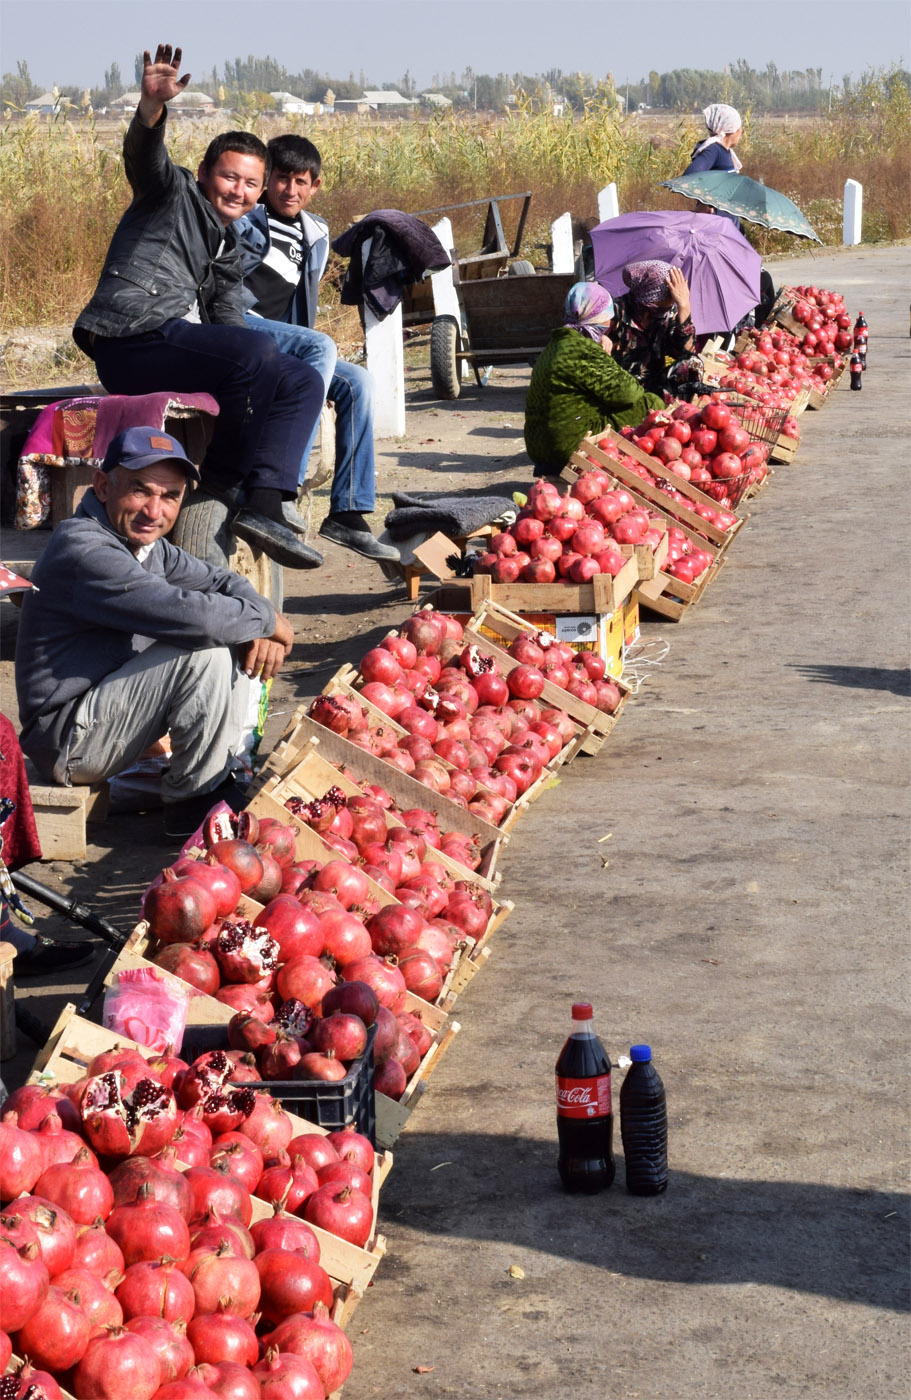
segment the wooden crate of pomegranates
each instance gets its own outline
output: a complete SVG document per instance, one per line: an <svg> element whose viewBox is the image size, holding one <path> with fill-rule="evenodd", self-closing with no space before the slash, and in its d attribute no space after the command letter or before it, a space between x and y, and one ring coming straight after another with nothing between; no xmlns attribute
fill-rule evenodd
<svg viewBox="0 0 911 1400"><path fill-rule="evenodd" d="M639 581L634 596L640 605L672 621L679 621L701 597L706 588L717 576L725 557L719 547L708 542L700 531L691 528L676 518L676 505L673 514L669 510L661 511L633 488L623 487L634 504L650 515L660 517L667 534L668 545L665 565L650 579Z"/></svg>
<svg viewBox="0 0 911 1400"><path fill-rule="evenodd" d="M700 538L714 556L725 555L750 515L741 517L684 480L663 469L654 473L644 464L652 460L632 443L633 452L628 452L654 479L650 480L622 462L613 461L609 454L618 449L611 443L606 452L593 442L586 442L584 451L575 452L564 471L566 479L592 471L593 462L613 479L612 491L620 496L626 509L620 519L631 509L626 497L633 497L633 503L647 512L653 528L668 531L670 524L684 526ZM740 473L736 483L746 484L747 473Z"/></svg>
<svg viewBox="0 0 911 1400"><path fill-rule="evenodd" d="M454 999L453 987L462 988L486 960L488 941L513 910L512 902L498 900L470 869L457 863L425 838L440 838L434 814L420 809L405 810L410 826L339 774L327 763L310 752L287 777L271 779L250 805L262 813L288 807L296 820L310 820L312 790L327 781L322 769L351 788L355 807L351 830L358 859L368 855L382 864L375 869L381 879L396 880L395 894L403 887L427 900L426 919L437 919L459 930L462 937L451 946L454 934L439 938L434 953L442 967L439 991L428 983L412 987L423 999L448 1008ZM429 861L443 871L440 882L428 885L431 875L421 870L422 861ZM319 807L337 811L334 802L318 798ZM420 970L407 969L406 976L420 978ZM460 968L464 960L474 964L473 970ZM423 855L419 843L425 843Z"/></svg>
<svg viewBox="0 0 911 1400"><path fill-rule="evenodd" d="M85 1078L92 1070L105 1073L118 1051L155 1061L156 1053L78 1016L71 1004L62 1011L45 1047L37 1057L27 1084L51 1091ZM320 1245L320 1263L332 1284L332 1317L344 1327L373 1277L386 1249L384 1237L375 1233L377 1194L392 1165L391 1153L379 1151L376 1155L370 1191L371 1210L365 1244L355 1244L313 1221L308 1222ZM283 1135L290 1125L292 1138L304 1135L327 1139L328 1131L291 1113L282 1110ZM276 1212L272 1197L259 1195L251 1190L252 1222L270 1219ZM187 1142L188 1165L204 1165L209 1150ZM116 1131L118 1121L126 1125L126 1113L112 1096L111 1106L102 1111L116 1120L109 1132ZM130 1131L144 1155L155 1150L152 1140L139 1142L137 1136L142 1120L143 1109ZM268 1094L256 1093L256 1114L268 1112ZM92 1141L91 1129L87 1128L88 1141ZM173 1096L168 1093L168 1100L173 1106ZM93 1064L100 1055L106 1058Z"/></svg>
<svg viewBox="0 0 911 1400"><path fill-rule="evenodd" d="M395 771L381 784L370 778L355 778L351 769L337 758L328 754L323 729L311 723L303 724L308 718L306 707L300 707L294 714L251 788L252 798L274 779L287 777L308 753L319 752L333 773L339 786L346 791L353 787L360 792L382 791L392 799L392 814L408 809L413 790L403 791L397 784ZM487 822L469 815L465 809L450 810L449 803L441 815L438 807L427 802L420 804L435 815L450 857L471 870L476 879L492 892L500 882L498 867L499 856L509 837Z"/></svg>
<svg viewBox="0 0 911 1400"><path fill-rule="evenodd" d="M699 532L719 551L726 551L749 516L739 516L735 510L725 510L716 499L612 429L584 439L562 474L565 480L572 480L598 466L623 487L645 498L646 505L666 514L670 513L680 522ZM629 459L648 476L630 468L622 458ZM713 517L721 516L720 525Z"/></svg>
<svg viewBox="0 0 911 1400"><path fill-rule="evenodd" d="M512 657L498 658L496 665L491 663L491 658L478 655L476 651L477 639L475 635L466 635L468 628L463 628L459 652L447 662L447 669L457 672L455 685L463 688L454 692L463 712L458 717L470 726L472 714L460 697L466 695L469 686L474 690L481 704L497 706L517 697L534 702L534 697L515 695L509 677L515 671L516 663ZM537 752L543 772L527 789L518 784L530 801L541 794L549 773L552 777L564 763L575 757L579 747L579 735L575 728L571 734L568 727L566 733L552 738L550 746L542 744ZM417 619L430 613L432 609L423 608L414 615ZM359 694L363 694L362 676L358 675L356 682ZM442 702L449 698L441 690ZM441 707L437 705L435 711L438 716L441 712ZM435 686L445 683L441 674L441 679Z"/></svg>
<svg viewBox="0 0 911 1400"><path fill-rule="evenodd" d="M808 400L808 408L814 410L820 410L828 404L843 379L849 370L849 362L847 358L835 357L834 363L828 363L830 357L825 357L826 361L825 368L831 371L831 378L810 389Z"/></svg>
<svg viewBox="0 0 911 1400"><path fill-rule="evenodd" d="M546 633L540 631L524 617L493 601L488 601L479 609L466 632L480 649L493 655L503 671L520 666L540 671L545 679L539 696L550 708L563 710L577 730L579 741L578 752L591 755L598 752L617 722L629 698L630 689L620 678L610 677L602 670L599 676L596 669L577 693L566 689L560 672L560 683L549 679L547 659L554 652L555 665L560 664L568 672L572 664L559 644ZM604 708L591 703L590 691L601 698ZM591 658L589 664L595 666L598 660L592 653L583 653Z"/></svg>
<svg viewBox="0 0 911 1400"><path fill-rule="evenodd" d="M410 732L399 746L416 757L415 772L425 782L434 782L434 775L421 774L421 761L432 763L443 757L450 766L450 778L454 791L457 780L478 781L490 792L500 793L504 768L499 766L499 755L486 766L470 767L474 704L504 703L504 699L486 701L481 688L492 687L500 694L508 677L492 674L494 668L485 662L483 675L475 672L475 654L465 642L463 625L458 619L425 606L408 618L398 633L392 633L362 658L357 674L339 673L338 679L348 682L361 701L378 709L381 717L392 717ZM554 773L573 753L571 738L559 745L555 734L549 744L529 745L545 773ZM505 793L511 803L527 794L529 800L541 791L537 775L512 773L517 793ZM406 703L409 690L413 696L412 704Z"/></svg>
<svg viewBox="0 0 911 1400"><path fill-rule="evenodd" d="M350 777L342 773L319 753L320 741L312 735L296 750L297 760L257 784L256 795L250 800L250 810L257 811L256 797L262 791L286 803L289 798L301 799L305 804L321 803L325 809L308 813L297 812L321 835L326 832L337 839L341 830L358 825L352 820L338 821L340 797L345 796L348 812L366 797L381 806L387 830L406 826L391 792L372 789L368 792ZM492 892L499 882L499 876L488 877L484 872L485 861L477 838L460 833L442 833L435 813L426 811L414 814L418 824L429 826L430 842L437 853L434 858L457 880L473 880ZM276 784L286 784L290 786L280 791Z"/></svg>
<svg viewBox="0 0 911 1400"><path fill-rule="evenodd" d="M460 940L455 940L455 934L447 931L434 939L434 948L410 959L403 969L403 974L424 1002L447 1009L451 1007L457 994L486 962L489 955L488 940L512 910L512 903L495 903L489 893L478 885L465 881L465 888L448 895L440 916L450 922L453 917L477 930L477 937L464 933ZM288 780L274 779L275 790L263 789L255 800L264 812L272 807L283 807ZM380 916L388 910L402 910L402 904L394 898L366 919L363 957L369 956L374 923L385 922ZM352 923L356 916L352 914L338 933L353 949L358 935ZM353 881L361 875L360 867L346 862ZM408 844L409 858L415 859L413 844ZM423 884L429 877L419 875L415 877ZM466 968L461 967L463 960L471 965ZM428 961L428 951L433 961ZM428 886L425 893L432 893Z"/></svg>
<svg viewBox="0 0 911 1400"><path fill-rule="evenodd" d="M545 765L527 755L515 772L506 774L513 780L508 787L500 775L508 772L495 759L480 779L437 754L430 743L433 757L413 760L415 779L408 770L402 774L425 793L437 795L445 806L431 809L441 814L448 808L461 805L450 800L449 789L464 799L463 784L475 794L468 802L467 811L481 815L507 834L534 800L538 797L566 757L562 750ZM412 732L376 706L373 700L355 687L356 672L350 667L343 667L326 685L321 696L316 697L308 713L311 720L335 722L335 715L325 702L355 702L365 720L366 731L395 736L393 749L377 755L383 772L401 771L395 757L394 748L411 746L409 741L423 736ZM416 714L406 719L416 728L434 717L417 703L412 708ZM360 740L364 731L356 730L351 739L343 741L356 752L362 751ZM348 764L356 774L367 771L362 763L359 767L351 753ZM415 806L429 804L416 801Z"/></svg>
<svg viewBox="0 0 911 1400"><path fill-rule="evenodd" d="M560 553L543 561L550 565L550 574L532 582L528 567L517 562L525 557L521 553L500 555L497 548L505 540L516 540L515 529L521 533L529 518L525 517L509 529L491 538L489 556L482 556L471 580L471 603L474 612L487 600L499 603L513 612L546 612L560 614L611 614L627 600L638 579L637 559L624 556L618 561L606 561L618 570L614 575L607 572L588 573L587 581L576 582L571 574L563 579L556 575L555 562L564 556L563 544L552 537L541 535L543 549L548 539L553 540L553 547L560 546ZM619 556L622 552L618 549L612 552ZM582 526L581 520L572 523Z"/></svg>
<svg viewBox="0 0 911 1400"><path fill-rule="evenodd" d="M509 838L508 833L480 814L478 806L462 807L352 741L346 735L319 723L311 717L315 702L296 711L286 735L288 742L278 746L282 751L282 766L312 738L319 740L321 754L341 772L351 777L360 785L374 785L390 793L401 811L421 807L436 813L441 828L477 837L483 850L496 840L501 852ZM489 805L484 809L491 818L499 814Z"/></svg>

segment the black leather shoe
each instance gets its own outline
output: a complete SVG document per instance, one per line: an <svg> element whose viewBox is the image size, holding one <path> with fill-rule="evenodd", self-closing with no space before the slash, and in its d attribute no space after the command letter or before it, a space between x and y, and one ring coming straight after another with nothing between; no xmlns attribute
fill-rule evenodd
<svg viewBox="0 0 911 1400"><path fill-rule="evenodd" d="M282 510L284 521L292 530L301 535L305 535L308 528L308 523L306 519L299 511L296 501L285 501Z"/></svg>
<svg viewBox="0 0 911 1400"><path fill-rule="evenodd" d="M15 978L48 975L80 966L90 962L100 945L86 942L58 943L39 935L33 949L16 953L13 965L13 973Z"/></svg>
<svg viewBox="0 0 911 1400"><path fill-rule="evenodd" d="M397 549L376 539L368 529L363 530L355 529L336 520L329 516L323 523L319 532L321 536L341 546L375 561L400 562L400 555Z"/></svg>
<svg viewBox="0 0 911 1400"><path fill-rule="evenodd" d="M231 775L215 789L207 793L197 795L178 802L165 804L163 810L164 831L166 838L185 840L194 833L214 806L223 801L235 812L241 812L246 805L246 784L242 785Z"/></svg>
<svg viewBox="0 0 911 1400"><path fill-rule="evenodd" d="M307 569L319 567L323 562L323 556L304 543L288 525L282 524L242 507L230 520L229 528L239 538L261 550L269 557L282 566L294 569Z"/></svg>

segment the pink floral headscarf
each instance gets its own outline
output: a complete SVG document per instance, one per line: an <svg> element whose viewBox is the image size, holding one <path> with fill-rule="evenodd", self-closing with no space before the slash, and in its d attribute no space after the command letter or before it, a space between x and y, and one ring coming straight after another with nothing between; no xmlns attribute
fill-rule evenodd
<svg viewBox="0 0 911 1400"><path fill-rule="evenodd" d="M609 326L614 314L614 304L610 293L597 282L583 281L573 285L567 295L564 314L564 324L598 342Z"/></svg>
<svg viewBox="0 0 911 1400"><path fill-rule="evenodd" d="M667 281L672 266L666 262L658 260L648 260L629 264L622 269L622 277L625 284L630 290L635 301L644 307L655 308L669 296Z"/></svg>

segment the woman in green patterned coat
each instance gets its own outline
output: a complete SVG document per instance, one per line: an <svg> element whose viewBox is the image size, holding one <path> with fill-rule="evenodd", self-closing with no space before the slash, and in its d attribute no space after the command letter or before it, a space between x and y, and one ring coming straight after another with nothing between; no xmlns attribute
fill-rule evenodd
<svg viewBox="0 0 911 1400"><path fill-rule="evenodd" d="M609 293L596 282L578 282L570 289L565 306L565 324L554 332L533 369L526 400L525 443L538 477L561 471L586 435L602 431L606 426L638 425L650 410L664 408L664 400L643 390L641 384L611 357L612 343L608 334L615 307Z"/></svg>

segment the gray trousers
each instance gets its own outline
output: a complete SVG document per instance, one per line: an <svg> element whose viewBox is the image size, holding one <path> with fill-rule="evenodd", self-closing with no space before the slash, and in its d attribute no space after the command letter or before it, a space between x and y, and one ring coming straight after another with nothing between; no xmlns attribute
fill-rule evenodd
<svg viewBox="0 0 911 1400"><path fill-rule="evenodd" d="M169 771L162 776L162 800L166 805L212 790L236 767L233 757L238 748L245 721L249 692L231 651L227 646L192 651L159 641L87 691L76 711L67 746L55 765L54 780L63 785L95 784L130 767L148 747L169 732L172 754Z"/></svg>

